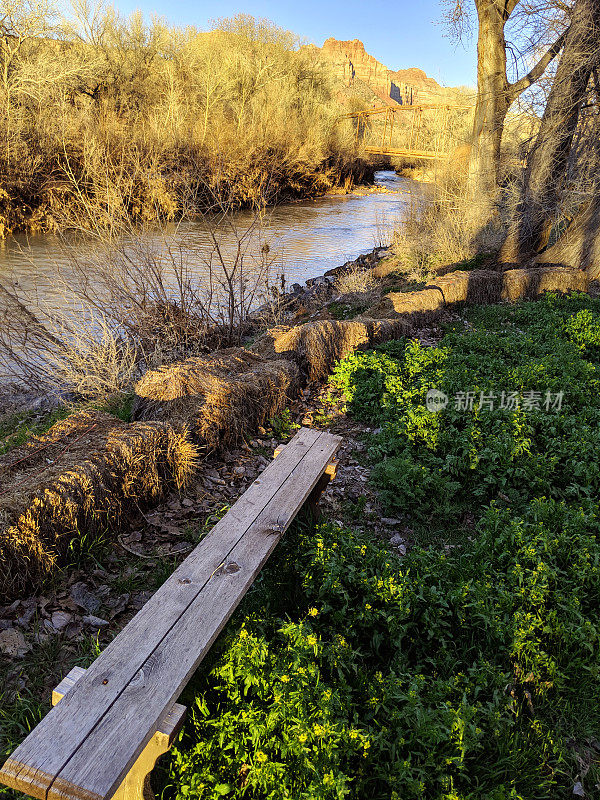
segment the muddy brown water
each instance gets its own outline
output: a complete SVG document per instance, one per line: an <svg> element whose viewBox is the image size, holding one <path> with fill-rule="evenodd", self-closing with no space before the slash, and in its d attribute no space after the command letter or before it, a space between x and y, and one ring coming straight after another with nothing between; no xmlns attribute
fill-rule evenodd
<svg viewBox="0 0 600 800"><path fill-rule="evenodd" d="M256 223L252 212L238 212L230 216L227 223L215 231L226 262L233 259L240 233L245 237L246 263L260 262L260 249L268 245L268 259L274 263L274 272L283 272L288 287L295 283L302 283L381 245L388 243L393 229L402 221L412 194L423 190L421 185L396 175L393 171L376 172L374 187L360 187L349 194L329 195L315 199L284 204L268 210L258 229L248 236L244 233ZM82 277L87 281L93 273L93 264L103 259L103 252L90 238L65 240L53 235L11 236L0 244L0 284L14 292L39 314L63 312L86 328L89 323L80 301L71 289ZM213 246L209 229L203 220L184 222L167 230L145 233L135 241L124 242L124 249L131 248L130 258L140 263L148 252L158 259L164 258L167 251L180 253L187 264L188 276L198 279L198 286L206 285L207 265ZM8 380L0 351L0 385ZM79 266L78 281L73 276L72 263L75 256ZM15 348L21 352L28 346L24 343ZM0 291L0 315L3 302ZM169 276L169 292L173 285Z"/></svg>
<svg viewBox="0 0 600 800"><path fill-rule="evenodd" d="M303 282L347 261L385 242L393 226L401 220L414 182L398 176L393 171L376 172L375 191L361 188L347 195L329 195L313 200L283 204L268 212L262 226L261 237L269 246L271 255L275 255L289 282ZM25 289L35 288L41 297L51 298L59 270L67 268L74 249L83 260L93 254L94 243L73 243L68 249L58 236L44 235L10 237L0 244L0 283ZM195 256L211 249L209 233L202 221L189 221L166 233L170 244L187 248ZM254 218L248 211L233 214L233 222L237 230L246 230ZM235 237L226 229L219 234L226 254L235 247ZM145 234L152 249L162 248L164 234ZM202 272L204 265L199 262L197 271Z"/></svg>

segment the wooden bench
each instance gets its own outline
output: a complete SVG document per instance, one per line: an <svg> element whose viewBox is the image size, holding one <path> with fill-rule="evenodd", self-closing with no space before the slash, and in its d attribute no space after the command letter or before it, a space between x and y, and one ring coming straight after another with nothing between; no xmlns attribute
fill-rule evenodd
<svg viewBox="0 0 600 800"><path fill-rule="evenodd" d="M42 800L106 800L116 794L140 798L143 780L158 755L169 747L185 711L175 701L303 504L323 488L325 482L334 472L330 466L342 439L327 433L303 427L211 531L87 670L72 671L54 692L57 703L8 759L0 771L0 782Z"/></svg>

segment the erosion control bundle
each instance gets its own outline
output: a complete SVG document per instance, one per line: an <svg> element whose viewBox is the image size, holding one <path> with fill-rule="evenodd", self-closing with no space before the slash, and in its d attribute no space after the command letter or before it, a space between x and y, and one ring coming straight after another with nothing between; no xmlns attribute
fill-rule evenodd
<svg viewBox="0 0 600 800"><path fill-rule="evenodd" d="M271 330L253 345L252 349L268 358L283 357L296 360L310 380L321 380L328 376L338 361L361 347L365 348L384 341L410 334L411 326L402 320L377 320L365 319L344 321L321 320L290 328L282 327Z"/></svg>
<svg viewBox="0 0 600 800"><path fill-rule="evenodd" d="M457 303L478 304L489 304L507 300L512 302L522 299L533 299L548 291L588 291L590 278L584 271L573 268L545 267L528 269L514 269L501 272L489 270L455 271L439 277L422 290L414 292L390 292L369 313L384 318L410 314L410 319L425 319L446 306Z"/></svg>
<svg viewBox="0 0 600 800"><path fill-rule="evenodd" d="M68 559L69 551L77 552L79 539L98 536L108 527L116 527L127 506L154 502L168 489L182 487L193 472L197 453L184 432L162 422L127 424L105 413L88 412L76 414L54 426L47 435L32 438L26 445L10 451L0 461L0 601L22 592L31 592L39 581Z"/></svg>
<svg viewBox="0 0 600 800"><path fill-rule="evenodd" d="M136 419L148 419L166 421L179 430L188 429L195 440L208 449L215 449L220 445L230 445L236 442L245 431L253 430L272 416L282 411L288 400L299 391L299 369L293 361L281 360L266 361L259 356L241 348L229 348L204 357L194 357L146 373L135 387L136 397L133 414Z"/></svg>

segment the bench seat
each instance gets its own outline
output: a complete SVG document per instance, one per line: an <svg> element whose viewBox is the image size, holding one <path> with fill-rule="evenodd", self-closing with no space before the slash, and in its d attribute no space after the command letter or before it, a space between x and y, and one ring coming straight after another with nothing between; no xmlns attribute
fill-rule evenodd
<svg viewBox="0 0 600 800"><path fill-rule="evenodd" d="M328 433L302 428L283 450L88 669L7 760L0 772L0 782L42 800L105 800L112 797L193 674L300 508L316 487L322 487L323 477L342 440Z"/></svg>

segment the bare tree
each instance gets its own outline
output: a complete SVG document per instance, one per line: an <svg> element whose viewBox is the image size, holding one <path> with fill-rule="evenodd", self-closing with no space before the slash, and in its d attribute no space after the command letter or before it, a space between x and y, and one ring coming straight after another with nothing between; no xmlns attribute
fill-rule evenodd
<svg viewBox="0 0 600 800"><path fill-rule="evenodd" d="M5 157L8 164L10 162L11 152L11 123L13 96L18 63L25 45L31 41L49 35L53 28L53 10L48 0L0 0L0 90L2 94L5 123Z"/></svg>
<svg viewBox="0 0 600 800"><path fill-rule="evenodd" d="M473 0L478 20L478 52L477 69L478 87L468 171L468 190L478 214L483 217L489 214L489 202L494 196L498 187L500 168L502 135L507 114L510 107L524 91L538 81L562 48L565 38L565 32L560 33L525 74L511 82L508 76L508 46L506 38L506 27L522 0ZM451 24L460 32L467 23L471 8L469 0L448 0L449 12L447 16ZM539 8L533 3L526 3L523 7L523 21L534 18ZM564 16L569 7L561 2L556 7L556 11Z"/></svg>
<svg viewBox="0 0 600 800"><path fill-rule="evenodd" d="M500 256L502 262L520 262L536 254L546 246L555 221L560 200L560 188L564 181L575 134L594 68L600 64L600 4L595 0L577 0L561 58L546 106L536 141L528 160L521 201L518 206ZM589 219L583 227L589 228Z"/></svg>

